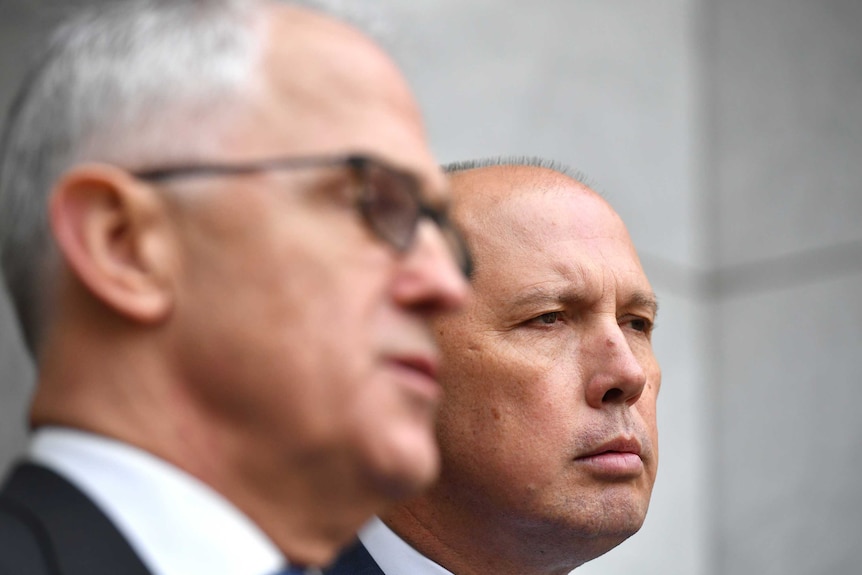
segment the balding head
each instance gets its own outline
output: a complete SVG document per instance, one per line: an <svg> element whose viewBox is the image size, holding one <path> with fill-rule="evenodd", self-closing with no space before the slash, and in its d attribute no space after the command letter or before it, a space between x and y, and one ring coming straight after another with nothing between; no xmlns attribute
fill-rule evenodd
<svg viewBox="0 0 862 575"><path fill-rule="evenodd" d="M452 191L452 219L464 230L474 258L483 259L477 252L482 252L484 246L501 241L506 241L518 228L512 229L514 222L510 219L522 212L521 205L531 203L534 196L557 194L580 196L605 207L613 219L619 219L604 199L590 187L589 179L582 173L571 169L561 164L537 158L508 159L502 158L470 162L461 162L444 166L444 170L448 173ZM477 270L483 265L475 261ZM625 230L621 219L618 224Z"/></svg>

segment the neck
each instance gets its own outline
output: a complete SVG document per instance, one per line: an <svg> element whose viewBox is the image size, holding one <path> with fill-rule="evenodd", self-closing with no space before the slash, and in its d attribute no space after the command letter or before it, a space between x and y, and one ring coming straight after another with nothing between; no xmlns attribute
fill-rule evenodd
<svg viewBox="0 0 862 575"><path fill-rule="evenodd" d="M292 563L321 567L332 563L340 550L352 541L360 527L384 507L386 501L377 493L356 487L362 483L352 476L348 469L333 469L330 459L319 455L308 457L300 455L290 456L280 462L273 462L268 449L258 457L249 454L248 443L240 441L236 446L245 445L245 449L236 452L236 462L230 469L242 469L242 475L224 474L216 483L217 487L235 502L272 540Z"/></svg>
<svg viewBox="0 0 862 575"><path fill-rule="evenodd" d="M326 462L312 460L286 452L277 462L270 445L263 447L267 439L245 435L245 431L192 406L178 393L171 394L172 401L156 401L151 398L118 398L109 389L125 388L130 381L117 379L98 394L69 393L73 388L94 389L80 374L66 378L41 378L32 415L33 426L56 425L79 429L115 439L148 452L204 482L228 500L260 528L292 563L323 566L332 562L339 551L353 539L358 529L385 504L378 496L345 488L344 473L326 469Z"/></svg>
<svg viewBox="0 0 862 575"><path fill-rule="evenodd" d="M362 482L345 469L332 469L332 459L325 454L301 453L289 446L277 445L260 430L251 430L208 409L179 386L171 385L171 373L155 373L136 345L133 353L114 340L111 354L96 353L78 346L49 344L45 349L31 418L34 426L57 425L88 431L132 445L152 454L206 483L256 523L291 563L323 566L333 562L338 552L354 538L358 529L387 503L372 487L360 488ZM63 341L83 341L62 337Z"/></svg>
<svg viewBox="0 0 862 575"><path fill-rule="evenodd" d="M170 334L156 326L151 330L130 325L86 299L58 308L59 318L46 333L39 362L39 380L31 414L32 425L62 425L113 438L151 453L209 485L257 524L293 564L328 565L340 550L354 538L357 530L389 501L379 489L357 473L344 453L320 450L320 444L308 447L300 437L290 445L291 433L275 433L251 414L213 406L199 391L206 382L191 385L171 343Z"/></svg>
<svg viewBox="0 0 862 575"><path fill-rule="evenodd" d="M580 548L576 542L562 540L556 529L546 529L537 525L527 526L501 514L488 513L474 506L445 497L437 498L434 490L420 497L394 507L381 517L389 527L419 552L457 575L480 575L491 573L502 575L565 575L585 562L601 554Z"/></svg>

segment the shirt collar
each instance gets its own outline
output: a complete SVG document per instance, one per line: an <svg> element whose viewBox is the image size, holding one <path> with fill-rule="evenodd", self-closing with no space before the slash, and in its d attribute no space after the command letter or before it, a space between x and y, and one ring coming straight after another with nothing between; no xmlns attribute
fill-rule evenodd
<svg viewBox="0 0 862 575"><path fill-rule="evenodd" d="M278 571L285 563L283 555L255 524L222 496L197 479L153 455L124 443L101 436L71 429L54 427L36 430L27 451L31 460L55 471L77 486L106 514L125 537L154 575L266 575Z"/></svg>
<svg viewBox="0 0 862 575"><path fill-rule="evenodd" d="M412 575L453 575L452 573L423 555L403 540L383 523L380 519L375 517L365 525L359 533L359 539L374 560L386 575L408 574Z"/></svg>

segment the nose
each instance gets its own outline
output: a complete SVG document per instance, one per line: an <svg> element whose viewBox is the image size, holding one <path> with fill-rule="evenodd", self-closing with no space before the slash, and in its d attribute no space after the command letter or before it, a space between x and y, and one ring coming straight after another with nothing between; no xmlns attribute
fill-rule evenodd
<svg viewBox="0 0 862 575"><path fill-rule="evenodd" d="M430 313L453 311L462 307L471 291L468 283L446 242L439 228L428 220L419 223L414 242L409 251L402 258L394 286L394 296L399 304Z"/></svg>
<svg viewBox="0 0 862 575"><path fill-rule="evenodd" d="M612 405L632 405L638 401L644 389L647 377L644 368L632 350L622 330L615 320L591 336L587 341L588 348L584 354L587 365L586 399L590 406L598 409Z"/></svg>

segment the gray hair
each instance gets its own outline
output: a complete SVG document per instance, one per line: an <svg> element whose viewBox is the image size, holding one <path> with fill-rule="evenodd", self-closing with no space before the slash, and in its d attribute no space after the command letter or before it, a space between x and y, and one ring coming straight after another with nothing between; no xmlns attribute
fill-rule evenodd
<svg viewBox="0 0 862 575"><path fill-rule="evenodd" d="M153 163L191 161L204 157L218 143L220 131L240 107L242 90L249 90L260 51L261 35L256 32L266 0L126 0L81 10L54 31L44 51L12 102L0 146L0 265L30 353L36 357L45 322L51 287L60 261L48 226L47 201L54 182L73 165L85 161L102 161L137 169ZM340 16L318 1L288 2Z"/></svg>
<svg viewBox="0 0 862 575"><path fill-rule="evenodd" d="M583 171L575 170L560 162L533 156L498 156L486 158L457 161L442 165L442 170L448 174L475 169L497 166L519 166L543 168L557 172L589 188L594 189L590 179Z"/></svg>

